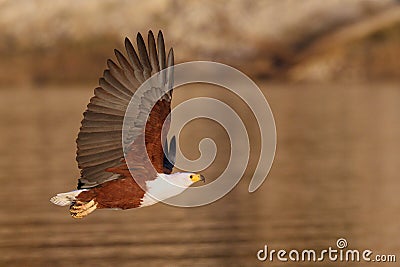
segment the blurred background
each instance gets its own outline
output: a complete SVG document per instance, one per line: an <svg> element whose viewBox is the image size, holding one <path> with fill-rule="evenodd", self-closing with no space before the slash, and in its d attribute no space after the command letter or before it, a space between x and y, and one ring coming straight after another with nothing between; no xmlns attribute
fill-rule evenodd
<svg viewBox="0 0 400 267"><path fill-rule="evenodd" d="M394 0L271 1L185 1L181 0L117 1L104 0L70 1L35 0L29 1L0 0L0 183L0 266L181 266L298 266L292 262L258 262L255 254L267 244L271 249L309 249L322 250L334 245L339 237L346 238L351 249L370 249L376 254L395 254L400 261L399 216L400 204L398 170L400 159L400 3ZM53 194L75 188L79 172L75 160L75 142L83 112L114 48L122 49L125 36L134 41L137 31L145 35L150 28L154 32L162 29L168 47L174 47L176 63L194 60L211 60L231 65L253 78L265 95L275 116L278 140L275 162L265 183L254 195L247 192L248 184L258 158L259 130L249 109L240 100L223 89L211 86L193 86L191 92L175 90L174 105L194 96L212 96L230 104L246 123L251 143L251 158L242 181L230 194L213 204L199 208L181 209L160 204L140 210L120 211L98 211L84 220L72 220L66 209L52 206L48 200ZM198 141L207 136L215 140L220 151L215 161L204 173L212 180L222 172L229 158L229 141L222 127L206 121L187 124L180 140L183 151L190 158L198 157ZM361 263L325 262L321 266L355 266ZM318 263L302 263L309 267Z"/></svg>

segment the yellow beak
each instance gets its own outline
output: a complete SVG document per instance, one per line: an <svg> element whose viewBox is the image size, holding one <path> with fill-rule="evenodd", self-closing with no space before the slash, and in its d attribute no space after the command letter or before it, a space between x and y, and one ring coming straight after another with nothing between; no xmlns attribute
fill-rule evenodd
<svg viewBox="0 0 400 267"><path fill-rule="evenodd" d="M199 174L193 174L195 175L191 175L190 178L193 182L196 182L201 181L205 182L205 179L203 175Z"/></svg>

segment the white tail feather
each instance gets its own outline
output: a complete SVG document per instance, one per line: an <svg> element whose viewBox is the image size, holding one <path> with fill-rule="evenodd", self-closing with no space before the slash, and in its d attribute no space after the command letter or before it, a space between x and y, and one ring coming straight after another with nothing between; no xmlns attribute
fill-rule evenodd
<svg viewBox="0 0 400 267"><path fill-rule="evenodd" d="M50 201L54 204L61 206L65 206L70 205L76 200L76 196L78 196L81 192L86 191L88 191L85 189L81 189L83 190L76 190L69 192L64 193L60 193L50 199Z"/></svg>

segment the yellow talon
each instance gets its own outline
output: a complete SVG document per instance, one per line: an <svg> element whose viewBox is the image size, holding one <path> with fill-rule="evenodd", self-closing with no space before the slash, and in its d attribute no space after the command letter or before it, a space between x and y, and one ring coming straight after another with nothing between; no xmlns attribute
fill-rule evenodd
<svg viewBox="0 0 400 267"><path fill-rule="evenodd" d="M79 201L78 201L73 205L72 205L70 209L70 213L73 218L82 218L88 215L94 211L97 207L97 203L93 200L90 200L92 201L86 203Z"/></svg>

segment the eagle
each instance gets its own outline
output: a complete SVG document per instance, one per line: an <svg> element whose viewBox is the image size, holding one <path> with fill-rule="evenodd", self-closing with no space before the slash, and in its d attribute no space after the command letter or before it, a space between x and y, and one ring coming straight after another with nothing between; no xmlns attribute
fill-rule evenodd
<svg viewBox="0 0 400 267"><path fill-rule="evenodd" d="M73 218L82 218L90 214L97 209L119 209L124 210L148 206L181 193L194 183L205 180L201 174L185 172L172 173L175 162L176 144L175 136L171 138L168 147L167 136L169 128L172 96L173 76L173 71L165 71L172 68L174 64L174 53L172 47L166 55L163 33L159 30L156 41L152 31L148 31L147 48L141 33L136 34L137 51L127 37L125 43L126 56L118 50L114 50L117 63L111 59L107 60L107 68L99 80L99 84L84 113L77 139L77 154L76 158L80 172L77 189L66 193L60 193L50 199L52 203L61 206L70 206L69 212ZM141 123L141 117L133 118L133 124L141 129L128 137L127 149L123 147L122 135L124 119L129 103L139 87L154 75L160 74L164 69L164 81L160 86L152 86L139 101L140 105L134 106L136 114L149 113L148 117ZM148 108L149 96L157 97L154 106ZM132 166L129 161L133 162L133 169L127 166ZM169 184L178 185L172 188Z"/></svg>

